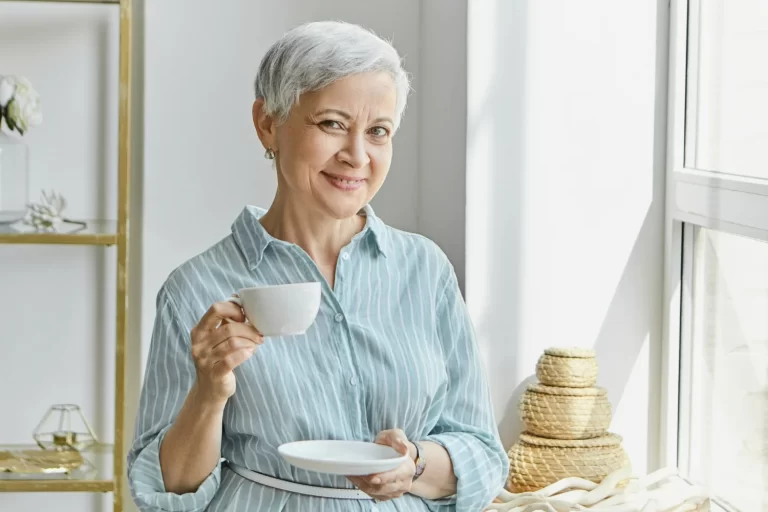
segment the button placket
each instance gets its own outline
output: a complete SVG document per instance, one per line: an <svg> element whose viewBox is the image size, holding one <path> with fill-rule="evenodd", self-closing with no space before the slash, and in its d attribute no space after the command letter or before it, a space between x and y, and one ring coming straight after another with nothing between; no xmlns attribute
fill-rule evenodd
<svg viewBox="0 0 768 512"><path fill-rule="evenodd" d="M350 386L354 387L358 386L359 382L358 378L354 374L350 374L352 375L347 380ZM337 313L334 317L334 321L338 324L342 324L345 317L342 313ZM345 332L346 334L346 329Z"/></svg>
<svg viewBox="0 0 768 512"><path fill-rule="evenodd" d="M345 354L345 368L343 380L349 391L346 395L350 411L356 411L354 415L356 416L355 427L357 435L363 436L363 428L364 418L359 416L359 412L356 407L361 399L360 395L361 391L360 385L361 383L360 379L357 375L350 351L351 333L349 327L346 323L347 317L341 310L340 302L333 318L339 330L340 350Z"/></svg>
<svg viewBox="0 0 768 512"><path fill-rule="evenodd" d="M350 253L351 249L346 247L339 255L339 260L336 266L336 275L335 273L336 284L334 288L334 293L340 296L341 290L341 285L340 281L342 281L346 272L347 272L346 267L343 263L349 261L351 258Z"/></svg>

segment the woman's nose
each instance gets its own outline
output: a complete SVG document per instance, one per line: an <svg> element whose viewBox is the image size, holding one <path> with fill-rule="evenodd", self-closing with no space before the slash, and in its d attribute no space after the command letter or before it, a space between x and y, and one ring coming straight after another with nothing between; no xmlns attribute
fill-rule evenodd
<svg viewBox="0 0 768 512"><path fill-rule="evenodd" d="M355 169L364 168L370 161L366 148L364 135L350 134L344 147L338 154L340 160Z"/></svg>

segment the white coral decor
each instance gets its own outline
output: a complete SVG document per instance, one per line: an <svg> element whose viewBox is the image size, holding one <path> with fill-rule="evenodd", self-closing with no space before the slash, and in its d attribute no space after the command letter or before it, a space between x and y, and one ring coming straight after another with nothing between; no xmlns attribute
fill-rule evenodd
<svg viewBox="0 0 768 512"><path fill-rule="evenodd" d="M66 206L66 201L61 194L51 191L50 192L42 191L40 202L33 202L28 205L27 215L24 220L24 223L32 226L39 231L55 231L58 226L67 220L62 217L62 212Z"/></svg>
<svg viewBox="0 0 768 512"><path fill-rule="evenodd" d="M503 503L494 503L486 511L521 512L570 512L583 511L606 512L690 512L707 510L708 494L703 488L691 485L680 477L676 469L664 469L640 478L631 477L629 468L623 468L609 475L598 485L590 481L579 478L569 478L562 480L536 492L513 494L503 490L498 500Z"/></svg>
<svg viewBox="0 0 768 512"><path fill-rule="evenodd" d="M22 135L30 128L41 124L42 118L40 97L26 78L13 76L0 76L0 128L15 131Z"/></svg>

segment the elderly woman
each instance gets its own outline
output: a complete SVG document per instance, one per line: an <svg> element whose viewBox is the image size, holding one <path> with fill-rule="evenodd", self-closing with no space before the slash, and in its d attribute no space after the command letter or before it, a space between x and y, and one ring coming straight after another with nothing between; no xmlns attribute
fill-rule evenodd
<svg viewBox="0 0 768 512"><path fill-rule="evenodd" d="M385 180L391 164L393 140L405 107L410 84L394 47L357 25L329 22L305 24L288 32L268 50L258 70L252 114L256 132L277 172L277 193L268 211L248 206L233 222L230 235L174 270L158 293L156 319L128 471L133 496L142 511L480 511L493 500L505 481L509 462L498 438L479 352L451 263L436 245L423 237L391 228L376 216L369 204ZM244 287L309 281L322 282L322 301L316 321L305 334L264 339L227 297ZM361 477L344 477L298 469L281 459L277 447L290 441L327 439L376 441L409 456L397 470Z"/></svg>

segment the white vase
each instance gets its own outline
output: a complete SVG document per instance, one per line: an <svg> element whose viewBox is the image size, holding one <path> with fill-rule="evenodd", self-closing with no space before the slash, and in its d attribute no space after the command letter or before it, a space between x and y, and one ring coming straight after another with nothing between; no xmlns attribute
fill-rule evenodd
<svg viewBox="0 0 768 512"><path fill-rule="evenodd" d="M20 220L25 216L28 199L29 165L29 152L28 147L22 139L0 132L0 224L9 224Z"/></svg>

